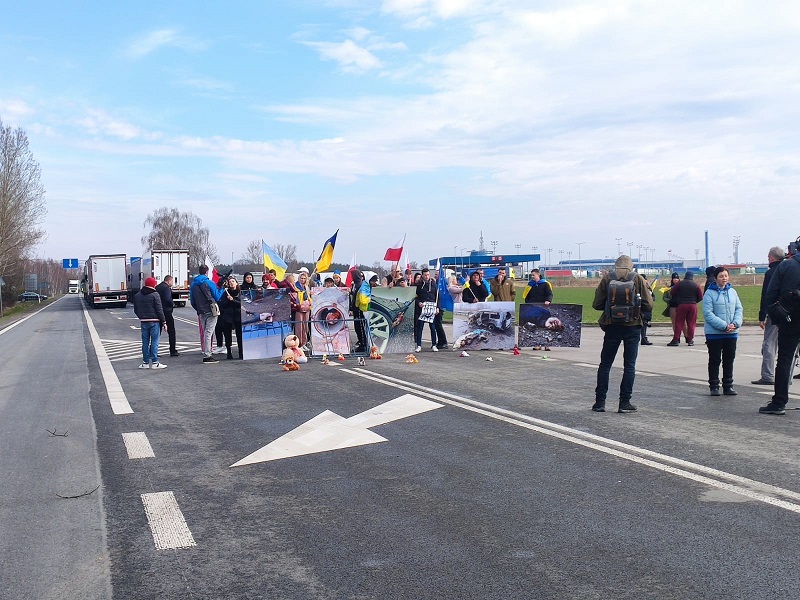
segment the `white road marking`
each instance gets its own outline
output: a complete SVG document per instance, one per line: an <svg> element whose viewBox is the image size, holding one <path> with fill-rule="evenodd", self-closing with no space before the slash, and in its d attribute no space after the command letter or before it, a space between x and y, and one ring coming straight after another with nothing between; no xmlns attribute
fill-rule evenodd
<svg viewBox="0 0 800 600"><path fill-rule="evenodd" d="M256 463L387 441L387 439L371 431L370 428L439 408L444 405L423 399L411 394L406 394L346 419L327 410L230 466L235 467Z"/></svg>
<svg viewBox="0 0 800 600"><path fill-rule="evenodd" d="M65 296L62 297L32 313L0 330L0 336L7 332L36 315L42 311L45 310L57 302L61 301Z"/></svg>
<svg viewBox="0 0 800 600"><path fill-rule="evenodd" d="M104 348L90 316L85 306L83 306L83 310L92 342L96 353L101 372L109 398L113 413L117 415L126 414L133 414L133 411L124 392L107 354Z"/></svg>
<svg viewBox="0 0 800 600"><path fill-rule="evenodd" d="M172 491L163 492L147 493L141 495L149 525L153 536L156 548L160 550L192 547L197 545L179 507Z"/></svg>
<svg viewBox="0 0 800 600"><path fill-rule="evenodd" d="M588 363L576 362L577 363L572 363L576 366L580 366L595 369L599 368L597 364L592 364Z"/></svg>
<svg viewBox="0 0 800 600"><path fill-rule="evenodd" d="M359 369L341 369L345 372L417 394L470 411L627 460L665 472L731 492L768 504L800 514L800 504L776 498L777 495L800 502L800 493L659 453L525 415L437 390L425 391L430 389L388 376ZM727 483L719 479L731 481L737 484Z"/></svg>
<svg viewBox="0 0 800 600"><path fill-rule="evenodd" d="M145 432L132 432L128 433L122 433L123 440L129 457L129 459L154 458L155 454Z"/></svg>

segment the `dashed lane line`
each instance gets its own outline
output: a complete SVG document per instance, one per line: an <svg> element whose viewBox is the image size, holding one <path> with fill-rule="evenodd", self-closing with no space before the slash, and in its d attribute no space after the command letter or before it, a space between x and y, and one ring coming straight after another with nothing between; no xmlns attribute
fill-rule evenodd
<svg viewBox="0 0 800 600"><path fill-rule="evenodd" d="M131 432L127 433L122 433L123 440L128 454L129 459L155 458L155 454L145 432Z"/></svg>
<svg viewBox="0 0 800 600"><path fill-rule="evenodd" d="M152 533L156 548L162 550L193 547L197 545L187 524L172 491L146 493L141 495L148 522Z"/></svg>
<svg viewBox="0 0 800 600"><path fill-rule="evenodd" d="M731 492L774 506L800 514L800 504L781 499L777 496L800 502L800 493L705 466L564 426L498 407L429 388L385 375L371 372L359 368L353 369L344 368L344 372L400 389L511 424L662 471L687 479Z"/></svg>

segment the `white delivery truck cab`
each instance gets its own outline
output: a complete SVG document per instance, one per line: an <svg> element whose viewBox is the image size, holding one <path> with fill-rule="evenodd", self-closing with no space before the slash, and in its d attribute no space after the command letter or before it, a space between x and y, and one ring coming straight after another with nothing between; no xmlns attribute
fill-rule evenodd
<svg viewBox="0 0 800 600"><path fill-rule="evenodd" d="M172 275L173 281L172 296L176 306L184 306L188 303L189 295L189 277L188 250L154 250L146 253L142 256L140 262L131 264L131 275L129 285L129 290L135 289L134 294L139 291L145 278L154 277L157 283L161 283L166 275Z"/></svg>
<svg viewBox="0 0 800 600"><path fill-rule="evenodd" d="M102 255L90 255L84 265L84 297L87 303L94 307L125 307L127 303L126 272L127 258L126 254L104 254Z"/></svg>

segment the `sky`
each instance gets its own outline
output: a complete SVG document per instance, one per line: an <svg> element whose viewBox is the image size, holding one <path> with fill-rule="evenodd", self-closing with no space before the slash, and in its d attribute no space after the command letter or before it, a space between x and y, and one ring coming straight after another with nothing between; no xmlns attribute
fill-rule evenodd
<svg viewBox="0 0 800 600"><path fill-rule="evenodd" d="M314 260L325 240L339 228L334 261L372 265L404 234L410 261L477 250L482 234L485 248L501 254L551 250L550 258L606 258L628 250L656 259L704 257L704 231L709 231L711 263L731 262L737 237L740 262L764 263L768 249L800 236L798 193L800 189L800 3L795 1L597 0L587 2L520 0L307 0L216 3L178 2L32 2L6 5L0 25L0 121L26 131L46 189L48 237L37 250L39 257L85 259L89 254L119 252L140 256L146 215L162 206L192 212L203 220L223 261L241 258L250 240L296 245L300 260Z"/></svg>

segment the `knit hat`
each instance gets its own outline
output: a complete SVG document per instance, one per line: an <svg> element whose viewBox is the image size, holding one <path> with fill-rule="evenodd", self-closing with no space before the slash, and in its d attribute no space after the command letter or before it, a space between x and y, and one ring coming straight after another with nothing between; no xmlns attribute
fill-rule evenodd
<svg viewBox="0 0 800 600"><path fill-rule="evenodd" d="M684 279L689 280L693 280L694 275L693 272L689 271L688 270L685 274Z"/></svg>
<svg viewBox="0 0 800 600"><path fill-rule="evenodd" d="M157 286L157 282L155 278L151 277L149 277L145 279L144 283L144 287L154 288Z"/></svg>
<svg viewBox="0 0 800 600"><path fill-rule="evenodd" d="M677 278L681 278L680 277L679 273L675 272L673 272L671 276L671 279Z"/></svg>

